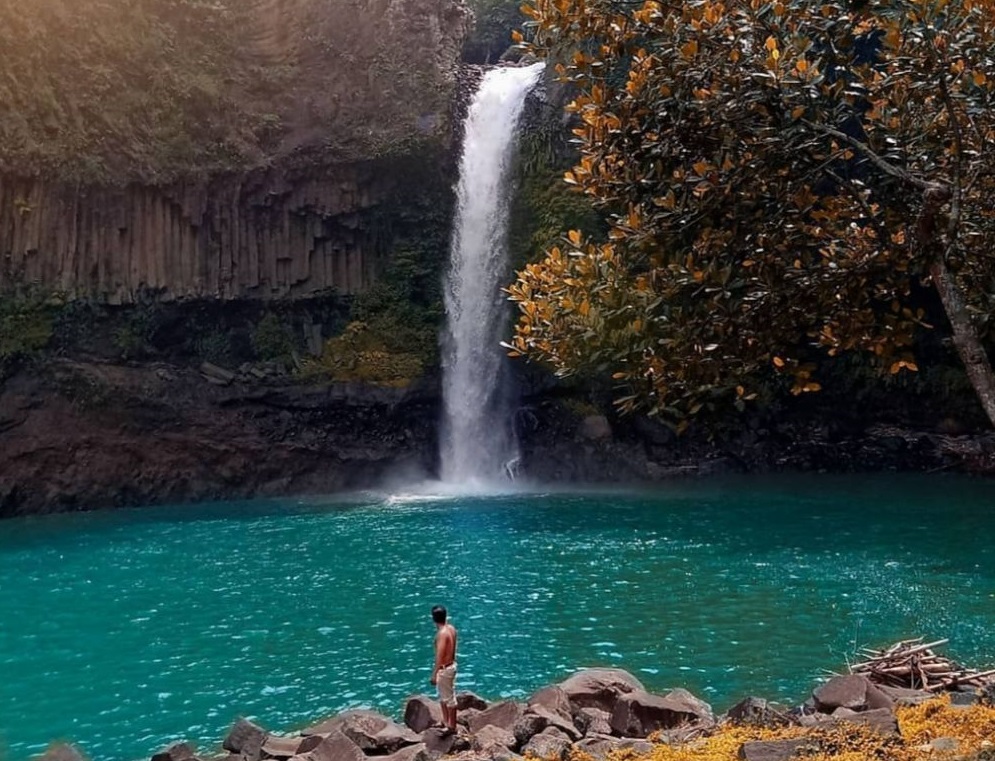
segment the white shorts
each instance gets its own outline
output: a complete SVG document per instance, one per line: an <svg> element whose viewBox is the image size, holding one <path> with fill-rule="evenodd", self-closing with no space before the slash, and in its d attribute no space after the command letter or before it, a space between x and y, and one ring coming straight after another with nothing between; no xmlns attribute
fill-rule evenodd
<svg viewBox="0 0 995 761"><path fill-rule="evenodd" d="M455 681L457 669L456 662L437 671L437 686L440 702L447 707L455 707L457 703L455 697Z"/></svg>

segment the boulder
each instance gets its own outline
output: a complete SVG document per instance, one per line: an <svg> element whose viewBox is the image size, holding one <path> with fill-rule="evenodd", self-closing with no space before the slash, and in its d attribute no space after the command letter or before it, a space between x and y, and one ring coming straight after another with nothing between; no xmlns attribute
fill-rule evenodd
<svg viewBox="0 0 995 761"><path fill-rule="evenodd" d="M421 739L419 735L405 726L390 721L387 725L380 730L371 738L374 754L385 753L393 753L405 747L420 743Z"/></svg>
<svg viewBox="0 0 995 761"><path fill-rule="evenodd" d="M543 732L533 737L522 749L523 755L542 759L546 761L552 759L564 759L568 756L571 746L571 741L561 733Z"/></svg>
<svg viewBox="0 0 995 761"><path fill-rule="evenodd" d="M576 673L563 682L559 686L565 694L573 712L586 707L597 708L611 713L619 696L635 691L645 691L643 686L636 677L621 669L588 669Z"/></svg>
<svg viewBox="0 0 995 761"><path fill-rule="evenodd" d="M469 722L469 730L476 735L484 727L490 725L496 726L509 732L513 732L516 723L523 713L522 707L517 703L510 701L505 701L494 705L472 717Z"/></svg>
<svg viewBox="0 0 995 761"><path fill-rule="evenodd" d="M881 685L876 686L897 705L902 706L915 706L936 698L936 694L927 691Z"/></svg>
<svg viewBox="0 0 995 761"><path fill-rule="evenodd" d="M262 746L262 757L266 759L270 758L283 759L306 753L315 748L322 741L323 737L317 734L306 737L300 736L277 736L272 734L267 736Z"/></svg>
<svg viewBox="0 0 995 761"><path fill-rule="evenodd" d="M416 695L407 700L404 711L404 724L417 733L421 733L433 725L439 725L443 723L441 707L437 702L424 695Z"/></svg>
<svg viewBox="0 0 995 761"><path fill-rule="evenodd" d="M771 728L782 726L791 723L785 712L774 704L769 703L766 699L751 696L744 699L731 708L727 713L727 717L733 724Z"/></svg>
<svg viewBox="0 0 995 761"><path fill-rule="evenodd" d="M339 730L332 730L315 748L305 754L293 757L299 761L365 761L365 756L361 749Z"/></svg>
<svg viewBox="0 0 995 761"><path fill-rule="evenodd" d="M532 737L540 733L548 725L545 719L533 713L527 711L518 719L512 731L516 739L516 743L517 747L522 747L526 745Z"/></svg>
<svg viewBox="0 0 995 761"><path fill-rule="evenodd" d="M893 711L887 708L882 708L859 712L855 712L849 716L837 717L834 712L833 721L864 725L882 734L891 735L900 735L900 729L897 719Z"/></svg>
<svg viewBox="0 0 995 761"><path fill-rule="evenodd" d="M886 708L893 709L894 702L890 697L864 677L859 675L847 675L833 678L813 692L812 696L816 709L824 713L831 713L839 707L860 711Z"/></svg>
<svg viewBox="0 0 995 761"><path fill-rule="evenodd" d="M769 741L753 741L744 743L739 750L739 758L745 761L787 761L792 758L801 750L809 746L809 741L803 738Z"/></svg>
<svg viewBox="0 0 995 761"><path fill-rule="evenodd" d="M511 731L492 725L488 725L483 727L473 735L471 742L472 749L477 752L488 753L498 749L507 750L513 749L516 745L515 735Z"/></svg>
<svg viewBox="0 0 995 761"><path fill-rule="evenodd" d="M525 713L537 716L544 722L543 730L546 727L556 727L566 734L571 740L579 740L583 735L582 731L578 730L570 716L564 716L541 705L537 704L527 708Z"/></svg>
<svg viewBox="0 0 995 761"><path fill-rule="evenodd" d="M609 755L622 750L630 750L637 754L641 755L649 753L654 747L651 742L637 738L619 738L603 735L592 735L575 744L574 748L591 756L596 761L604 761Z"/></svg>
<svg viewBox="0 0 995 761"><path fill-rule="evenodd" d="M646 737L652 732L674 728L685 723L714 724L714 717L710 706L683 689L676 689L664 696L654 695L644 691L634 691L619 697L611 717L611 728L619 735L633 737Z"/></svg>
<svg viewBox="0 0 995 761"><path fill-rule="evenodd" d="M594 441L603 440L610 440L612 437L612 429L607 417L600 415L592 415L586 417L582 420L578 430L578 434L581 438Z"/></svg>
<svg viewBox="0 0 995 761"><path fill-rule="evenodd" d="M86 758L76 746L66 743L58 743L50 746L40 755L35 758L34 761L86 761Z"/></svg>
<svg viewBox="0 0 995 761"><path fill-rule="evenodd" d="M527 704L530 707L537 705L562 716L565 718L570 718L573 711L567 695L563 689L557 685L552 685L541 689L536 692L528 699Z"/></svg>
<svg viewBox="0 0 995 761"><path fill-rule="evenodd" d="M337 729L365 753L379 755L393 752L406 745L411 745L420 742L420 737L408 728L397 724L391 719L377 712L363 709L357 709L344 712L321 724L306 731L310 734L324 734ZM322 729L320 733L313 730Z"/></svg>
<svg viewBox="0 0 995 761"><path fill-rule="evenodd" d="M430 761L431 757L424 744L420 744L410 746L403 748L388 756L382 757L383 761Z"/></svg>
<svg viewBox="0 0 995 761"><path fill-rule="evenodd" d="M581 708L575 716L575 724L585 736L596 734L610 735L612 731L610 723L611 715L609 712L595 708Z"/></svg>
<svg viewBox="0 0 995 761"><path fill-rule="evenodd" d="M438 727L432 727L421 732L421 741L430 755L437 756L442 756L448 754L452 750L457 738L456 734L444 728Z"/></svg>
<svg viewBox="0 0 995 761"><path fill-rule="evenodd" d="M481 713L481 709L469 708L464 711L458 711L457 716L457 723L464 726L469 727L469 723L473 720L473 718Z"/></svg>
<svg viewBox="0 0 995 761"><path fill-rule="evenodd" d="M178 742L170 745L168 747L152 756L151 761L185 761L195 756L195 750L193 746L185 742Z"/></svg>
<svg viewBox="0 0 995 761"><path fill-rule="evenodd" d="M457 706L457 710L461 712L471 709L484 711L488 708L488 704L485 700L474 693L468 692L462 692L456 695Z"/></svg>
<svg viewBox="0 0 995 761"><path fill-rule="evenodd" d="M251 761L260 758L262 746L266 739L267 733L263 728L244 718L239 718L232 727L223 743L223 748L231 752L241 754Z"/></svg>

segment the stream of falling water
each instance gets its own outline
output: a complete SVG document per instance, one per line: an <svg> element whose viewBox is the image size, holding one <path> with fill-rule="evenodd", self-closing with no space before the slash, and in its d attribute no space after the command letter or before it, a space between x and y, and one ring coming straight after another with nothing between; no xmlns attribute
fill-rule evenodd
<svg viewBox="0 0 995 761"><path fill-rule="evenodd" d="M506 479L518 454L513 422L513 399L505 375L506 358L500 344L507 320L507 302L501 290L508 275L507 237L510 200L509 168L515 150L518 124L527 94L541 74L543 63L525 67L496 68L486 73L467 116L457 195L458 204L451 250L451 264L446 287L447 330L444 342L444 414L441 449L441 477L445 483L468 486L486 486Z"/></svg>

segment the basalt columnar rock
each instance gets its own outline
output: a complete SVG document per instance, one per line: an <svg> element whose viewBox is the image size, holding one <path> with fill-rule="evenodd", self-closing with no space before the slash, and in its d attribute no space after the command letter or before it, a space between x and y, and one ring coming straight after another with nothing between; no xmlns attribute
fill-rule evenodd
<svg viewBox="0 0 995 761"><path fill-rule="evenodd" d="M130 5L123 0L66 5L68 20L46 12L42 3L17 10L31 39L13 39L0 7L0 42L9 79L0 87L0 292L21 282L111 304L130 304L150 293L159 299L295 299L332 288L347 295L367 289L392 249L397 200L412 192L403 183L434 174L453 152L460 51L470 16L464 0L362 0L344 5L313 0L262 0ZM146 84L152 72L160 86L158 110L151 108ZM104 27L114 26L121 50L102 43Z"/></svg>

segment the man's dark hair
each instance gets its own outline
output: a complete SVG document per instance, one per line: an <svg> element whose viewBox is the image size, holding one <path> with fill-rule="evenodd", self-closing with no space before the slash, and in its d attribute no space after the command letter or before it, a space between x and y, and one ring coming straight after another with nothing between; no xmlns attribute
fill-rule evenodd
<svg viewBox="0 0 995 761"><path fill-rule="evenodd" d="M443 606L434 606L432 609L432 617L434 622L438 624L445 624L447 619L447 609Z"/></svg>

